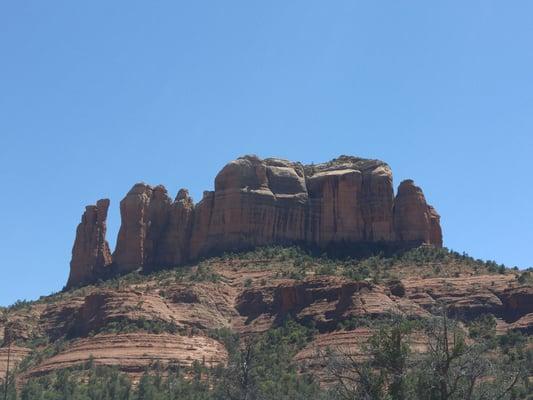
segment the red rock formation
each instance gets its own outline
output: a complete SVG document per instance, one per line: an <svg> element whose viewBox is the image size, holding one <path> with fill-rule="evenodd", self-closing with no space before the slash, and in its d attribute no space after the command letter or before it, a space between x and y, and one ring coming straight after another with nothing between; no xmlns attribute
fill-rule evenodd
<svg viewBox="0 0 533 400"><path fill-rule="evenodd" d="M207 240L209 228L214 206L214 191L204 191L202 200L197 204L194 210L193 223L193 228L189 246L189 255L191 259L198 258L203 250L204 247Z"/></svg>
<svg viewBox="0 0 533 400"><path fill-rule="evenodd" d="M142 266L146 257L145 252L146 241L149 224L149 212L148 210L153 191L152 187L142 183L138 183L130 190L124 199L120 202L121 224L113 257L114 262L123 270L131 270Z"/></svg>
<svg viewBox="0 0 533 400"><path fill-rule="evenodd" d="M426 201L421 190L410 181L405 181L401 184L395 200L392 183L392 174L389 166L382 161L343 156L324 164L303 166L302 164L274 158L262 160L255 156L244 156L227 164L215 178L215 191L206 192L198 205L194 205L186 190L181 190L173 204L163 186L152 187L142 183L136 184L120 203L122 221L113 258L114 269L119 272L128 272L139 268L152 269L178 265L210 254L276 244L306 244L322 248L378 243L390 246L416 246L422 244L442 246L442 237L438 213ZM69 286L96 279L94 269L75 263L77 267Z"/></svg>
<svg viewBox="0 0 533 400"><path fill-rule="evenodd" d="M442 229L440 223L440 216L437 212L432 206L428 206L429 210L430 230L429 242L428 243L433 245L437 247L442 247L443 243Z"/></svg>
<svg viewBox="0 0 533 400"><path fill-rule="evenodd" d="M204 201L193 229L192 258L215 251L233 250L261 245L292 243L307 243L321 247L340 243L385 241L392 242L394 238L392 213L393 205L392 175L388 166L384 162L344 156L328 163L304 167L300 164L278 159L260 159L254 156L245 156L227 164L215 178L215 191Z"/></svg>
<svg viewBox="0 0 533 400"><path fill-rule="evenodd" d="M422 318L430 316L438 304L446 305L452 317L467 321L488 313L496 316L499 334L509 329L531 334L533 330L533 291L530 284L521 284L514 273L449 277L426 277L419 270L432 271L432 265L401 266L412 274L397 280L374 283L369 280L357 281L339 276L310 275L300 280L279 278L280 269L287 265L286 260L268 259L250 259L210 260L221 279L215 282L181 279L170 273L162 280L161 275L146 275L142 281L129 282L126 278L116 288L91 287L84 291L73 291L51 296L45 301L14 309L0 321L0 328L6 328L4 345L0 349L0 377L5 364L8 343L29 346L17 349L20 361L29 351L30 343L36 338L47 338L52 342L66 336L70 338L56 355L40 360L27 371L23 377L44 375L50 372L81 365L92 359L98 365L114 365L135 379L143 373L151 360L159 360L165 365L172 364L189 365L195 360L215 365L227 359L222 343L209 337L217 328L229 328L242 337L267 330L289 315L297 322L314 324L319 333L306 349L296 356L296 360L311 360L315 351L338 346L355 346L372 333L360 325L353 332L342 329L349 321L357 323L356 317L371 318L388 316L391 312ZM159 321L168 325L175 324L179 332L156 333L146 328L135 332L110 334L104 332L123 326L133 330L138 321ZM320 366L311 367L320 373Z"/></svg>
<svg viewBox="0 0 533 400"><path fill-rule="evenodd" d="M442 235L440 225L440 217L434 209L434 208L428 205L421 189L415 185L412 180L405 180L400 184L394 204L394 223L396 238L399 242L418 244L433 244L439 247L442 247Z"/></svg>
<svg viewBox="0 0 533 400"><path fill-rule="evenodd" d="M189 243L191 239L194 207L193 201L186 189L181 189L178 193L174 202L170 207L168 214L168 222L162 234L161 239L157 247L154 264L159 267L176 266L188 260L189 256Z"/></svg>
<svg viewBox="0 0 533 400"><path fill-rule="evenodd" d="M207 223L208 227L195 224L194 229L203 232L195 238L191 255L193 258L203 254L208 254L215 251L232 250L276 243L296 242L305 240L306 207L307 195L303 170L301 165L282 160L273 159L261 160L254 156L247 156L231 162L225 166L215 179L215 191L208 207L208 201L203 202L202 213L209 214L209 218L203 215L199 216L198 222Z"/></svg>
<svg viewBox="0 0 533 400"><path fill-rule="evenodd" d="M70 265L70 274L67 287L75 286L88 283L94 280L96 271L100 268L105 267L111 263L111 255L108 244L105 237L106 233L106 222L108 209L110 201L107 199L100 199L96 205L87 206L80 223L77 228L75 241L72 251L72 257Z"/></svg>
<svg viewBox="0 0 533 400"><path fill-rule="evenodd" d="M204 364L210 368L226 362L228 356L223 344L206 336L188 336L176 334L148 334L136 332L128 334L107 334L97 335L91 338L77 340L73 342L71 346L26 372L22 378L26 379L41 376L58 370L78 367L88 362L87 354L90 354L90 358L94 364L99 366L103 365L116 367L123 372L127 373L134 382L138 382L143 373L157 360L164 367L178 364L182 367L190 367L195 361ZM2 363L5 351L0 350L0 373L2 370ZM19 354L26 349L16 349Z"/></svg>
<svg viewBox="0 0 533 400"><path fill-rule="evenodd" d="M308 184L311 201L311 226L312 242L317 243L326 243L338 241L363 241L365 236L365 226L361 207L362 175L360 171L348 169L344 170L319 172L308 179Z"/></svg>
<svg viewBox="0 0 533 400"><path fill-rule="evenodd" d="M9 359L9 365L11 373L15 370L19 363L27 357L31 353L31 349L12 345L10 349L9 347L0 348L0 376L3 381L6 374L8 363L8 357Z"/></svg>
<svg viewBox="0 0 533 400"><path fill-rule="evenodd" d="M143 183L137 183L120 203L121 217L121 225L113 258L115 264L121 272L134 270L146 266L154 266L156 259L156 249L168 225L171 206L171 201L165 188L161 185L154 188Z"/></svg>
<svg viewBox="0 0 533 400"><path fill-rule="evenodd" d="M311 214L310 221L312 242L321 247L336 243L371 242L382 241L389 242L393 240L392 214L393 200L392 173L387 164L377 160L368 160L346 156L342 156L330 162L307 168L307 185L309 190L311 202Z"/></svg>

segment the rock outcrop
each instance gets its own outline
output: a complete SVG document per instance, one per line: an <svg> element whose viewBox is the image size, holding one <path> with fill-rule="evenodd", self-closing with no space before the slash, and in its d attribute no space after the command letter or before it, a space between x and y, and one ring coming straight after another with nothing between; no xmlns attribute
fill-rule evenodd
<svg viewBox="0 0 533 400"><path fill-rule="evenodd" d="M164 369L171 366L190 367L195 362L204 364L210 368L225 363L228 357L226 349L220 342L205 336L191 336L166 334L145 334L137 332L136 333L124 334L98 335L92 338L75 340L69 348L46 360L23 376L24 379L41 376L59 370L78 367L88 361L87 354L90 354L90 360L97 366L105 365L114 367L127 374L137 384L144 372L152 366L155 359ZM3 353L0 348L0 373Z"/></svg>
<svg viewBox="0 0 533 400"><path fill-rule="evenodd" d="M225 166L215 179L215 192L207 195L205 205L198 210L198 221L206 221L207 227L195 225L193 229L198 229L199 233L191 250L191 257L196 258L202 255L228 250L235 250L276 243L285 243L304 242L306 238L306 207L308 196L306 189L303 166L286 161L270 159L264 161L252 156L247 156L231 162Z"/></svg>
<svg viewBox="0 0 533 400"><path fill-rule="evenodd" d="M69 368L80 370L89 363L114 367L130 376L135 383L152 366L165 373L200 363L211 368L228 362L228 351L222 341L227 330L245 339L279 325L289 317L295 322L316 328L316 333L294 359L323 383L324 360L315 356L329 348L342 347L359 359L366 359L365 343L374 332L370 321L398 314L421 320L436 314L444 305L450 317L466 323L488 313L495 318L497 335L512 331L533 335L533 287L528 276L450 252L425 247L387 260L341 260L309 257L295 249L263 250L231 257L210 258L183 268L153 274L124 276L108 282L64 292L5 309L0 318L0 376L5 376L9 358L10 370L24 360L19 376L21 382ZM391 169L382 161L343 156L324 164L306 165L284 160L245 156L227 164L216 177L213 191L207 191L196 206L186 190L181 188L173 201L164 187L137 183L120 203L122 222L113 256L105 238L109 200L102 200L86 208L76 232L68 287L80 286L117 273L164 268L188 263L210 254L276 244L301 244L327 250L336 246L355 248L375 245L393 248L409 248L421 245L442 247L440 218L411 179L401 183L395 196ZM413 351L427 351L427 340L419 332L412 335Z"/></svg>
<svg viewBox="0 0 533 400"><path fill-rule="evenodd" d="M394 222L396 239L401 242L419 242L430 243L440 247L442 246L442 234L440 226L440 216L436 213L435 209L427 204L425 197L421 189L411 180L406 180L400 183L394 205Z"/></svg>
<svg viewBox="0 0 533 400"><path fill-rule="evenodd" d="M120 272L127 272L154 263L157 247L168 224L171 204L171 200L168 196L167 191L163 186L152 187L143 183L137 183L120 203L121 221L122 221L117 240L116 248L113 257L114 262Z"/></svg>
<svg viewBox="0 0 533 400"><path fill-rule="evenodd" d="M122 221L113 258L113 271L123 273L138 269L150 270L179 265L211 254L276 244L302 244L325 249L365 245L378 245L392 247L413 247L423 244L442 246L442 236L438 214L426 201L421 189L410 180L402 182L395 199L391 169L382 161L343 156L324 164L308 165L272 158L262 160L255 156L244 156L227 164L215 178L215 190L206 192L196 207L185 189L181 189L173 203L163 186L153 187L143 183L137 183L120 203ZM100 264L110 264L109 250L99 264L86 254L105 243L105 222L85 215L82 223L76 241L69 287L102 278ZM76 249L88 242L88 251ZM97 241L92 239L94 230L98 231Z"/></svg>
<svg viewBox="0 0 533 400"><path fill-rule="evenodd" d="M72 257L70 265L70 273L67 285L69 287L81 285L92 282L101 269L111 264L112 260L111 254L108 243L105 238L106 232L106 224L107 214L110 202L108 199L101 199L94 205L87 206L80 223L77 228L75 241L72 251Z"/></svg>
<svg viewBox="0 0 533 400"><path fill-rule="evenodd" d="M394 197L392 182L392 173L388 165L378 160L368 160L352 157L343 156L328 163L307 167L307 182L310 198L310 228L311 242L321 247L334 243L381 242L394 242L393 217L393 203Z"/></svg>
<svg viewBox="0 0 533 400"><path fill-rule="evenodd" d="M155 253L154 265L169 266L178 265L188 260L189 256L189 244L192 232L194 204L192 199L186 189L180 189L173 204L169 206L168 219Z"/></svg>
<svg viewBox="0 0 533 400"><path fill-rule="evenodd" d="M141 280L120 279L120 284L105 284L51 296L44 300L13 310L0 320L0 328L4 327L4 341L0 345L0 376L4 376L8 350L11 345L13 364L17 363L31 352L32 343L63 343L57 353L42 352L43 356L25 372L22 378L42 376L57 370L82 366L91 360L97 365L113 365L137 380L154 361L162 362L163 369L170 365L190 366L195 360L213 367L228 360L223 343L212 334L220 329L229 329L244 338L277 326L289 316L298 323L316 327L317 335L308 348L297 355L296 360L309 360L314 371L320 374L321 366L312 364L314 351L346 345L361 349L359 344L373 334L362 321L389 316L390 313L423 319L439 311L436 306L446 306L451 317L467 322L485 314L494 315L499 335L511 330L533 335L533 288L531 283L520 283L517 272L475 274L473 266L466 270L473 275L423 276L440 263L421 265L397 265L408 276L394 280L356 280L337 275L317 275L311 272L300 280L284 277L279 272L297 259L247 258L212 259L207 261L218 275L218 279L204 280L195 278L195 267L184 269L185 276L169 272L144 276Z"/></svg>

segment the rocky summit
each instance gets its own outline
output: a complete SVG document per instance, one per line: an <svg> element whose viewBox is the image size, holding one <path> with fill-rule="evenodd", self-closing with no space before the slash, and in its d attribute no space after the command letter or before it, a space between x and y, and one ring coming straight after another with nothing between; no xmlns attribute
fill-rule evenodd
<svg viewBox="0 0 533 400"><path fill-rule="evenodd" d="M322 249L359 247L363 245L381 246L385 248L411 248L423 244L442 247L442 235L439 215L427 202L421 189L411 180L401 182L395 197L391 169L385 162L349 156L342 156L323 164L304 165L300 163L274 158L261 159L255 156L243 156L227 164L215 177L215 191L205 191L200 203L194 204L186 189L180 189L174 201L169 197L166 187L136 183L120 203L121 224L114 253L111 255L106 239L106 218L109 200L99 200L95 206L88 206L77 229L73 250L67 287L81 286L115 274L121 274L140 269L147 271L177 266L211 255L263 246L297 244Z"/></svg>

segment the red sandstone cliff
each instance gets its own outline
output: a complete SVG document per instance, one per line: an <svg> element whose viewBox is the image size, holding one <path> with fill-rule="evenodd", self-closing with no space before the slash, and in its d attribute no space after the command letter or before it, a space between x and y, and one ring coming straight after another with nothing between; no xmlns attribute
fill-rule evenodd
<svg viewBox="0 0 533 400"><path fill-rule="evenodd" d="M106 232L106 221L109 204L109 199L103 199L98 201L96 205L87 206L81 221L76 230L76 237L72 251L72 259L70 265L70 273L67 286L79 285L93 281L99 268L105 267L111 263L112 259L108 244L105 238Z"/></svg>
<svg viewBox="0 0 533 400"><path fill-rule="evenodd" d="M415 186L413 180L405 180L400 184L394 204L394 223L396 240L404 242L412 241L417 242L422 238L424 243L430 243L440 247L442 246L442 234L440 226L440 216L436 213L435 209L427 204L423 192L419 187Z"/></svg>
<svg viewBox="0 0 533 400"><path fill-rule="evenodd" d="M308 165L272 158L262 160L255 156L244 156L227 164L215 178L215 191L205 193L203 198L195 207L186 190L181 190L173 203L163 186L152 187L143 183L137 183L120 203L122 221L112 262L116 272L127 272L140 268L149 269L173 266L214 253L275 244L305 244L321 248L366 243L378 243L407 247L423 244L442 246L442 236L438 214L426 201L421 189L410 180L402 182L395 199L390 167L382 161L343 156L324 164ZM101 267L109 264L111 259L104 236L107 207L99 219L84 215L84 220L78 229L73 254L69 287L79 285L100 278Z"/></svg>

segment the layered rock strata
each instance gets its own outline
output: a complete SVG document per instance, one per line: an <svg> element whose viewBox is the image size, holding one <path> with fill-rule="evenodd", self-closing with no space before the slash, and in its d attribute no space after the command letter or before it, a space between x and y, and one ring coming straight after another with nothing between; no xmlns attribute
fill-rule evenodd
<svg viewBox="0 0 533 400"><path fill-rule="evenodd" d="M163 186L152 187L143 183L137 183L120 203L122 221L112 262L115 270L121 273L141 268L146 270L175 266L212 254L274 244L303 244L325 249L334 246L346 247L369 244L405 247L412 247L424 244L442 247L442 236L438 214L426 201L421 189L410 180L402 182L395 198L391 169L382 161L343 156L324 164L308 165L272 158L262 160L255 156L244 156L227 164L215 178L215 190L205 192L201 201L195 205L185 189L181 189L173 202ZM95 209L89 207L78 228L73 254L69 287L83 284L102 277L101 269L112 261L104 236L107 205L99 218L98 204Z"/></svg>
<svg viewBox="0 0 533 400"><path fill-rule="evenodd" d="M356 281L338 276L311 275L299 280L280 277L279 271L284 265L272 259L229 259L215 262L214 267L221 278L215 281L193 281L170 274L163 280L157 275L150 275L141 281L129 282L125 278L119 288L90 287L85 290L69 292L13 310L0 323L0 331L4 326L6 340L0 344L0 376L5 376L9 347L13 367L30 353L34 343L62 343L57 354L46 352L22 374L24 379L67 368L78 368L91 361L98 365L116 366L136 381L156 360L165 368L172 365L189 366L195 361L211 366L227 361L227 353L222 343L213 337L213 333L222 328L231 330L243 338L262 332L276 326L288 316L298 323L316 327L317 335L296 357L297 362L309 360L311 369L319 374L322 368L313 361L313 353L331 348L346 346L364 354L360 346L373 333L356 322L360 319L382 319L392 314L424 319L439 311L437 305L445 305L452 316L466 322L487 314L495 316L498 335L513 329L530 336L533 332L533 286L519 282L515 273L484 275L464 275L457 277L426 277L413 275L393 281L373 282L369 280ZM406 266L402 270L417 271L418 265ZM424 345L415 337L414 351ZM153 330L154 326L166 327L161 332ZM425 271L433 269L427 264Z"/></svg>
<svg viewBox="0 0 533 400"><path fill-rule="evenodd" d="M172 365L190 366L195 360L211 366L226 362L227 356L222 343L212 334L222 328L231 330L243 339L276 326L289 316L298 323L316 327L317 333L312 342L295 357L297 363L303 362L320 377L321 366L313 355L329 348L346 347L364 357L364 343L372 333L360 323L359 318L370 320L384 318L392 314L424 319L446 307L451 317L467 322L487 314L495 316L497 335L511 330L533 335L533 285L521 282L519 272L487 274L483 267L480 275L467 261L436 261L423 265L408 262L393 266L389 271L394 280L355 280L337 275L316 275L318 264L309 266L309 273L299 279L292 279L280 274L298 258L267 258L252 256L245 258L212 259L209 263L220 279L204 280L193 278L197 273L194 267L183 274L168 273L147 275L140 280L122 279L120 284L94 286L49 297L26 306L12 309L0 319L0 336L5 338L0 345L0 377L5 375L9 346L14 366L25 357L37 343L48 343L58 350L58 354L46 352L22 376L22 380L67 368L79 368L91 361L98 365L114 366L127 373L135 381L156 361L164 367ZM419 351L425 344L413 336L413 351ZM435 276L436 267L442 268L441 276Z"/></svg>

